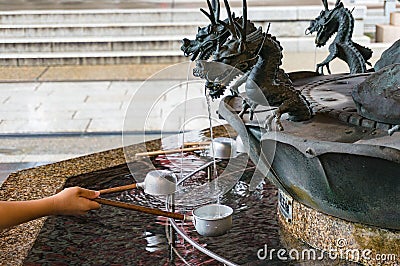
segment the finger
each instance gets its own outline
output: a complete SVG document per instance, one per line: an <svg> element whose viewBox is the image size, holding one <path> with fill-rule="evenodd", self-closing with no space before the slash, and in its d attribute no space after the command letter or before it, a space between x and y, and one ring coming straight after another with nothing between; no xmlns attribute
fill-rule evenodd
<svg viewBox="0 0 400 266"><path fill-rule="evenodd" d="M86 189L80 188L80 190L78 194L79 196L84 197L89 199L93 199L98 197L100 194L100 192L99 191L95 191Z"/></svg>
<svg viewBox="0 0 400 266"><path fill-rule="evenodd" d="M96 210L100 208L101 206L100 204L94 201L91 201L89 205L90 209L92 210Z"/></svg>

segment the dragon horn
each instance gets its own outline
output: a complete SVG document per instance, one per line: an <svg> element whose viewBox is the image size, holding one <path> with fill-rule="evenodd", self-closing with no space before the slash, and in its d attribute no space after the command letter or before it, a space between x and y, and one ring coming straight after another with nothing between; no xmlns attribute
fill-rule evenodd
<svg viewBox="0 0 400 266"><path fill-rule="evenodd" d="M241 25L237 22L235 22L235 24L236 32L237 32L239 36L238 36L240 40L244 43L246 41L246 37L247 15L247 5L246 0L243 0L243 8L242 25Z"/></svg>
<svg viewBox="0 0 400 266"><path fill-rule="evenodd" d="M328 4L327 0L322 0L324 6L326 11L330 10L328 8Z"/></svg>
<svg viewBox="0 0 400 266"><path fill-rule="evenodd" d="M213 0L212 3L213 8L214 12L214 16L216 21L219 21L220 15L220 4L219 0Z"/></svg>
<svg viewBox="0 0 400 266"><path fill-rule="evenodd" d="M246 35L247 29L247 4L246 0L243 0L243 18L242 27L244 31L245 36Z"/></svg>
<svg viewBox="0 0 400 266"><path fill-rule="evenodd" d="M237 38L237 34L236 32L234 20L233 21L232 15L229 4L227 0L224 0L225 5L227 12L230 24L228 28L228 29L231 33L234 38Z"/></svg>
<svg viewBox="0 0 400 266"><path fill-rule="evenodd" d="M216 21L214 16L210 15L213 14L213 10L212 6L210 2L210 0L207 0L208 8L209 6L210 13L207 13L204 9L200 8L201 12L207 17L208 17L211 22L212 25L216 25Z"/></svg>

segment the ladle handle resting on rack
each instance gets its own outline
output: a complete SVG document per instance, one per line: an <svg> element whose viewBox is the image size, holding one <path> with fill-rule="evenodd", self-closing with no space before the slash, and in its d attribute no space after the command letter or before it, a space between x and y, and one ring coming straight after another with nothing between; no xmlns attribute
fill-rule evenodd
<svg viewBox="0 0 400 266"><path fill-rule="evenodd" d="M167 150L162 150L147 152L140 153L136 153L135 156L137 158L148 156L155 156L167 154L171 154L183 152L192 152L196 151L205 150L209 148L206 146L199 146L197 147L193 147L177 149Z"/></svg>
<svg viewBox="0 0 400 266"><path fill-rule="evenodd" d="M123 186L115 187L110 188L101 190L99 191L101 195L107 194L111 193L124 191L136 188L140 186L136 183L132 184Z"/></svg>
<svg viewBox="0 0 400 266"><path fill-rule="evenodd" d="M157 209L146 207L131 204L102 198L97 198L93 200L101 204L108 205L125 209L127 209L141 212L160 216L167 217L175 219L184 221L185 219L185 215L177 213L172 212L164 211ZM189 217L186 217L186 220L188 220Z"/></svg>

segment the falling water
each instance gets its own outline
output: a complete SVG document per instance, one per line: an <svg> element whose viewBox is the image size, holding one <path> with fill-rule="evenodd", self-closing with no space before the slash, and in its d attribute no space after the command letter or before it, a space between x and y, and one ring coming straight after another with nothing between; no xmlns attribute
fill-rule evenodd
<svg viewBox="0 0 400 266"><path fill-rule="evenodd" d="M317 62L316 64L317 51L317 47L315 47L314 52L314 67L315 69Z"/></svg>
<svg viewBox="0 0 400 266"><path fill-rule="evenodd" d="M187 70L187 74L186 81L184 99L184 107L183 116L182 135L182 148L184 148L185 140L185 129L186 121L187 105L188 91L191 65L191 63L189 62ZM181 168L180 175L181 179L183 176L184 153L182 149L181 156L181 165L180 170Z"/></svg>
<svg viewBox="0 0 400 266"><path fill-rule="evenodd" d="M185 127L186 123L187 105L188 94L189 84L190 72L191 66L191 62L188 63L188 64L186 80L185 88L184 101L183 121L182 128L182 142L181 146L183 150L184 147L185 149ZM181 155L180 175L180 178L183 178L183 174L184 166L183 168L184 162L184 152L182 149ZM174 198L171 199L173 200L171 205L174 206L175 202ZM181 242L182 245L184 243L184 239L182 239ZM183 222L182 225L180 226L183 226Z"/></svg>
<svg viewBox="0 0 400 266"><path fill-rule="evenodd" d="M210 96L211 95L207 94L207 90L205 91L207 106L208 116L210 132L211 146L212 153L213 157L213 177L215 177L215 181L214 182L215 186L214 187L217 192L218 186L218 174L216 161L215 154L214 145L213 138L214 140L213 133L212 121L211 112L211 105ZM220 201L220 197L221 196L217 195L217 202L219 205Z"/></svg>
<svg viewBox="0 0 400 266"><path fill-rule="evenodd" d="M207 107L209 124L210 132L211 147L213 156L213 168L214 172L212 176L217 177L218 173L217 172L216 162L214 146L213 139L213 130L212 123L211 110L211 106L210 95L209 95L206 90L206 95Z"/></svg>

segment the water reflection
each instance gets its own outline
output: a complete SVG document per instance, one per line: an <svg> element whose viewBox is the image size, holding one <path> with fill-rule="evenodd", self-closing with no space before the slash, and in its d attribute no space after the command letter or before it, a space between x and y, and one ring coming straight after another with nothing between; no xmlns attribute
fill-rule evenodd
<svg viewBox="0 0 400 266"><path fill-rule="evenodd" d="M101 210L91 212L88 216L80 217L50 217L46 222L24 264L29 265L171 265L222 265L220 263L203 254L194 248L173 230L171 230L168 219L107 206L102 206ZM281 240L281 234L276 214L277 206L277 189L267 182L263 182L254 190L250 192L250 180L255 175L262 175L256 171L253 165L249 162L246 169L235 186L221 198L221 204L228 205L234 209L232 230L225 235L218 237L204 237L199 235L191 222L179 223L180 228L195 241L209 250L236 264L259 265L286 265L291 263L279 261L276 257L271 261L262 261L257 256L257 251L266 245L270 248L278 250L285 247L288 243ZM98 190L104 188L128 184L135 181L126 164L100 171L86 174L69 179L67 186L73 186L78 185ZM142 190L136 189L128 191L107 195L105 197L161 209L165 209L165 199L144 194ZM206 172L202 171L185 182L185 186L192 186L206 182L207 178ZM137 170L137 174L145 174L149 166L147 162L141 161L135 161L129 168ZM191 155L184 162L190 168L196 168L205 159ZM168 167L163 158L156 158L152 162L157 168L164 169ZM174 206L178 212L188 212L192 209L185 205ZM222 171L227 162L222 162L217 170ZM194 200L202 195L192 194Z"/></svg>

